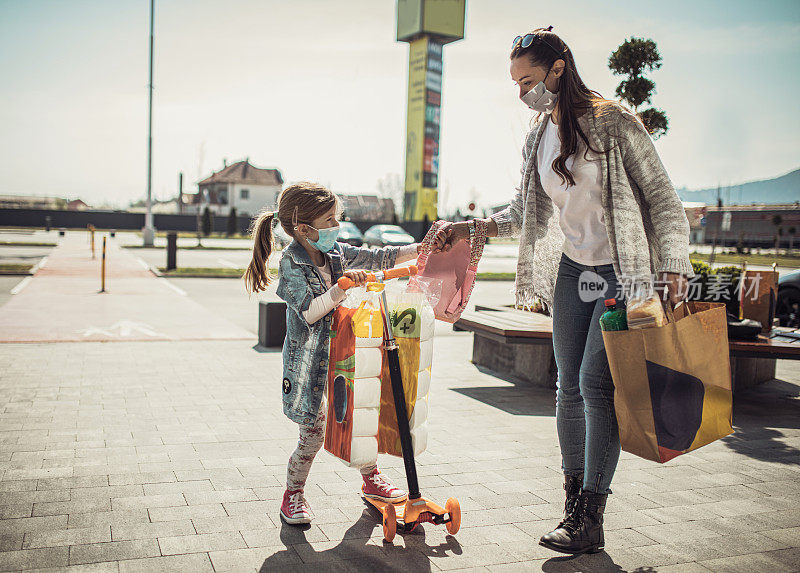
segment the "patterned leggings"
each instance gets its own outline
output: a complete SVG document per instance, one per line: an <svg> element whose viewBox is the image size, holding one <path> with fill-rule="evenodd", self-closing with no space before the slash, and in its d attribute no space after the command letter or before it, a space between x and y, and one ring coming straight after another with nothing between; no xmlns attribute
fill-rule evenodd
<svg viewBox="0 0 800 573"><path fill-rule="evenodd" d="M324 401L320 406L318 415L313 425L299 425L299 439L297 447L289 459L287 471L287 490L292 491L303 490L314 459L317 453L323 447L326 422L326 407ZM370 475L377 467L377 463L373 462L359 468L362 475Z"/></svg>

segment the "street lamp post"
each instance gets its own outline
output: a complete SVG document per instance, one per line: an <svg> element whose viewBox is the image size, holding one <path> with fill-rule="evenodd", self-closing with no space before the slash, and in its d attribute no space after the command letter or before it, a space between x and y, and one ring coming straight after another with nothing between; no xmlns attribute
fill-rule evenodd
<svg viewBox="0 0 800 573"><path fill-rule="evenodd" d="M148 101L148 138L147 161L147 191L146 204L145 225L143 229L143 242L144 246L153 246L154 242L155 232L153 222L151 185L152 173L152 110L153 88L153 65L154 35L153 31L154 23L154 4L155 0L151 0L150 7L149 68Z"/></svg>

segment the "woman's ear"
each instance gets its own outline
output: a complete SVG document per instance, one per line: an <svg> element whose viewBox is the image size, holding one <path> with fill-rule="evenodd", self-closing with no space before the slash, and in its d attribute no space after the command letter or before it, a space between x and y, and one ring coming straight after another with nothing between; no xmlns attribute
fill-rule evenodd
<svg viewBox="0 0 800 573"><path fill-rule="evenodd" d="M553 74L556 79L560 78L563 74L566 64L563 59L559 59L554 62L553 69Z"/></svg>

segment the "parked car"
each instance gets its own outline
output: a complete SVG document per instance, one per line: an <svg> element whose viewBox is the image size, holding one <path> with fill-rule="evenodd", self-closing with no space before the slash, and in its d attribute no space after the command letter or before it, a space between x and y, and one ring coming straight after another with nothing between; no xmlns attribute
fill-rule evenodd
<svg viewBox="0 0 800 573"><path fill-rule="evenodd" d="M780 277L778 283L778 292L775 316L779 318L780 326L800 327L800 270L797 270Z"/></svg>
<svg viewBox="0 0 800 573"><path fill-rule="evenodd" d="M407 233L400 227L396 225L381 224L370 227L364 234L363 239L364 243L369 246L400 246L414 243L415 241L413 237Z"/></svg>
<svg viewBox="0 0 800 573"><path fill-rule="evenodd" d="M347 243L354 246L361 246L363 243L363 235L356 225L351 222L343 221L339 221L340 229L337 241Z"/></svg>

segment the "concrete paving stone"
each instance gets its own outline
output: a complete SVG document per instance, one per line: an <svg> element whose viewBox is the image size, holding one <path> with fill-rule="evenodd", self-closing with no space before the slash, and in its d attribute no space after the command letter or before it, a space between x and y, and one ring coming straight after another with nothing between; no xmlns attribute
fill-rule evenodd
<svg viewBox="0 0 800 573"><path fill-rule="evenodd" d="M15 492L36 490L37 479L28 479L26 480L0 481L0 492Z"/></svg>
<svg viewBox="0 0 800 573"><path fill-rule="evenodd" d="M114 561L159 556L160 554L158 543L155 539L140 539L127 541L116 541L79 545L74 545L69 548L69 565L75 565L107 561Z"/></svg>
<svg viewBox="0 0 800 573"><path fill-rule="evenodd" d="M67 473L77 477L86 476L109 476L108 483L111 483L110 476L117 474L124 474L140 472L139 463L126 463L124 464L107 464L87 465L75 466L71 468L65 468L71 470Z"/></svg>
<svg viewBox="0 0 800 573"><path fill-rule="evenodd" d="M545 503L547 501L530 492L517 492L519 493L496 494L489 496L470 496L470 499L475 502L481 507L487 509L510 508L522 506L530 506ZM462 505L462 510L465 509Z"/></svg>
<svg viewBox="0 0 800 573"><path fill-rule="evenodd" d="M136 472L107 475L108 484L112 486L165 483L176 481L176 473L171 471L151 472L140 472Z"/></svg>
<svg viewBox="0 0 800 573"><path fill-rule="evenodd" d="M461 552L457 554L455 553L450 553L444 558L437 559L432 562L439 570L454 570L462 568L481 566L492 566L507 563L516 563L521 561L520 557L514 553L513 549L507 549L495 544L484 544L486 545L465 546L461 546Z"/></svg>
<svg viewBox="0 0 800 573"><path fill-rule="evenodd" d="M46 502L36 503L33 506L33 516L38 516L85 513L111 511L111 500L105 498L97 499L91 498L89 499L80 499L72 501Z"/></svg>
<svg viewBox="0 0 800 573"><path fill-rule="evenodd" d="M66 572L83 573L119 573L119 566L117 561L103 562L62 567L51 567L31 569L25 570L25 573L62 573Z"/></svg>
<svg viewBox="0 0 800 573"><path fill-rule="evenodd" d="M0 520L0 535L11 535L29 532L45 530L63 527L67 525L68 515L54 515L52 516L18 518L12 519Z"/></svg>
<svg viewBox="0 0 800 573"><path fill-rule="evenodd" d="M68 467L38 468L16 468L6 469L3 475L3 480L15 480L38 479L42 479L60 477L68 477L73 476L74 468L70 466Z"/></svg>
<svg viewBox="0 0 800 573"><path fill-rule="evenodd" d="M238 532L223 532L203 534L198 534L164 537L159 537L158 540L162 555L169 555L191 553L203 553L211 551L219 551L231 549L239 549L247 547L242 535Z"/></svg>
<svg viewBox="0 0 800 573"><path fill-rule="evenodd" d="M52 547L12 551L0 553L0 570L7 571L51 567L65 567L68 563L69 547Z"/></svg>
<svg viewBox="0 0 800 573"><path fill-rule="evenodd" d="M744 573L788 571L798 571L797 567L800 566L800 560L793 555L789 558L794 562L786 563L785 559L781 559L780 551L775 552L757 553L724 557L700 561L699 564L711 571L718 573Z"/></svg>
<svg viewBox="0 0 800 573"><path fill-rule="evenodd" d="M223 517L203 518L195 518L191 520L197 533L210 533L226 531L234 531L256 529L275 529L278 517L276 512L273 519L268 515L248 514Z"/></svg>
<svg viewBox="0 0 800 573"><path fill-rule="evenodd" d="M118 562L119 573L150 573L156 571L163 573L207 572L212 573L214 570L210 559L207 553L189 553L191 554L174 555L158 557L124 560Z"/></svg>
<svg viewBox="0 0 800 573"><path fill-rule="evenodd" d="M252 489L230 489L232 490L212 491L201 491L184 493L184 497L189 505L216 503L247 502L252 501L259 501L259 498Z"/></svg>
<svg viewBox="0 0 800 573"><path fill-rule="evenodd" d="M287 548L282 545L268 548L264 547L208 552L215 572L228 571L261 571L278 570L282 571L289 566L302 566L303 562L293 548Z"/></svg>
<svg viewBox="0 0 800 573"><path fill-rule="evenodd" d="M192 481L179 481L156 483L148 483L141 485L144 491L144 495L184 494L198 492L213 491L214 487L209 480L196 480Z"/></svg>
<svg viewBox="0 0 800 573"><path fill-rule="evenodd" d="M152 539L163 537L194 534L196 531L191 520L184 520L172 521L133 523L129 524L123 523L111 526L111 537L113 541L121 541L137 539Z"/></svg>
<svg viewBox="0 0 800 573"><path fill-rule="evenodd" d="M187 505L186 500L182 494L177 493L175 494L149 495L144 495L123 497L111 498L112 509L117 510L140 508L153 508L183 506Z"/></svg>
<svg viewBox="0 0 800 573"><path fill-rule="evenodd" d="M702 493L698 490L684 490L686 491L663 492L654 492L642 493L641 496L652 501L658 507L682 506L697 503L706 503L711 502L715 499Z"/></svg>
<svg viewBox="0 0 800 573"><path fill-rule="evenodd" d="M642 513L649 516L662 523L685 522L700 520L705 520L723 515L715 511L714 503L701 503L703 504L676 506L660 507L652 509L647 509L641 510Z"/></svg>
<svg viewBox="0 0 800 573"><path fill-rule="evenodd" d="M93 487L77 488L66 490L69 494L72 501L87 499L110 499L114 498L140 496L145 495L141 485L121 485L119 486L109 486Z"/></svg>
<svg viewBox="0 0 800 573"><path fill-rule="evenodd" d="M791 527L791 528L768 530L761 531L760 534L775 540L780 543L788 547L800 547L800 527Z"/></svg>
<svg viewBox="0 0 800 573"><path fill-rule="evenodd" d="M22 503L24 504L0 505L0 520L5 519L31 517L34 503Z"/></svg>
<svg viewBox="0 0 800 573"><path fill-rule="evenodd" d="M12 533L0 534L0 552L18 550L23 548L24 533L18 532L20 533Z"/></svg>
<svg viewBox="0 0 800 573"><path fill-rule="evenodd" d="M108 511L102 511L87 513L78 513L69 515L68 524L70 528L77 527L81 528L106 525L113 526L116 524L131 523L141 523L151 521L146 508L136 508L135 509Z"/></svg>
<svg viewBox="0 0 800 573"><path fill-rule="evenodd" d="M97 526L85 528L59 529L26 533L23 543L23 549L50 547L67 546L71 545L111 541L111 530L110 526Z"/></svg>
<svg viewBox="0 0 800 573"><path fill-rule="evenodd" d="M308 543L326 542L330 540L323 532L318 525L312 524L307 528L292 526L282 523L280 527L276 527L244 529L242 525L239 530L248 547L271 547L283 544L287 546Z"/></svg>
<svg viewBox="0 0 800 573"><path fill-rule="evenodd" d="M222 505L218 503L213 504L193 505L189 505L169 507L161 507L149 508L148 511L151 522L164 521L170 521L210 517L223 517L228 515Z"/></svg>

